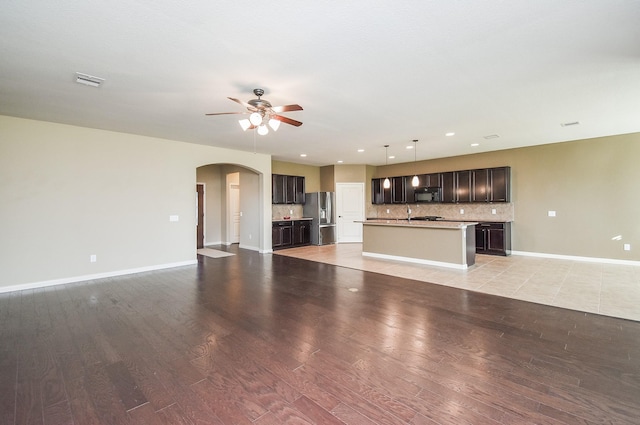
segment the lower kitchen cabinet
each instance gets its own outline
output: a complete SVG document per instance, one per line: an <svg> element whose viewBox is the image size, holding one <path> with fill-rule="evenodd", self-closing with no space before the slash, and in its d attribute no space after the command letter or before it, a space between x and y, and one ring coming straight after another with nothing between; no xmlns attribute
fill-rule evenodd
<svg viewBox="0 0 640 425"><path fill-rule="evenodd" d="M511 223L507 222L481 222L476 225L476 253L483 254L497 255L506 256L511 254Z"/></svg>
<svg viewBox="0 0 640 425"><path fill-rule="evenodd" d="M293 246L305 245L310 244L311 238L310 233L310 229L311 221L306 220L294 221L293 232Z"/></svg>
<svg viewBox="0 0 640 425"><path fill-rule="evenodd" d="M285 221L274 221L272 224L272 249L281 249L310 244L310 230L311 220L287 220Z"/></svg>

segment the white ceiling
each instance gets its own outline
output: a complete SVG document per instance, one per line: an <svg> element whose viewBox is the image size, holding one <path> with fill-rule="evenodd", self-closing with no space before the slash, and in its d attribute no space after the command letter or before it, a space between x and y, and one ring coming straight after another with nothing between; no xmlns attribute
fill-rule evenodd
<svg viewBox="0 0 640 425"><path fill-rule="evenodd" d="M413 161L415 152L404 148L417 138L417 160L640 131L640 0L407 0L296 1L126 0L4 0L0 13L0 114L157 137L273 155L274 159L315 165L346 164L378 164ZM259 86L273 105L299 103L305 110L282 114L305 123L298 128L282 124L278 132L262 136L240 130L237 115L207 117L204 113L243 111L228 96L248 101ZM101 88L87 87L74 82L75 71L106 78ZM386 160L384 144L396 158ZM560 124L577 121L580 125L564 127ZM488 140L483 137L494 133L500 137Z"/></svg>

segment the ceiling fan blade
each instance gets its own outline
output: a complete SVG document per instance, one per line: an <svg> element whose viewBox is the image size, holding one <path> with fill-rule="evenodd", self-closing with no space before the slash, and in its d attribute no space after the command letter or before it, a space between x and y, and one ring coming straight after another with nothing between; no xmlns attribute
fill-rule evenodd
<svg viewBox="0 0 640 425"><path fill-rule="evenodd" d="M251 105L238 99L230 97L227 98L249 109L254 110L256 109Z"/></svg>
<svg viewBox="0 0 640 425"><path fill-rule="evenodd" d="M298 127L302 125L302 122L291 119L283 116L277 115L272 115L271 118L278 120L284 123L285 123Z"/></svg>
<svg viewBox="0 0 640 425"><path fill-rule="evenodd" d="M221 113L210 113L204 114L208 116L213 115L218 115L235 114L247 114L247 112L225 112Z"/></svg>
<svg viewBox="0 0 640 425"><path fill-rule="evenodd" d="M304 109L301 106L296 104L291 104L293 105L288 105L278 106L272 107L272 110L277 113L293 111L299 111Z"/></svg>

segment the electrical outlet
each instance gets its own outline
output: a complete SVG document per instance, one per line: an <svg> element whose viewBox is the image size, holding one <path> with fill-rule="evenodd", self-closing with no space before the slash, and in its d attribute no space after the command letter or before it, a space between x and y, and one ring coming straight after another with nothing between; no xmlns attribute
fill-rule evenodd
<svg viewBox="0 0 640 425"><path fill-rule="evenodd" d="M177 215L170 215L169 217L169 221L172 222L178 222L179 220L179 216Z"/></svg>
<svg viewBox="0 0 640 425"><path fill-rule="evenodd" d="M251 241L252 237L252 234L249 234L249 238Z"/></svg>
<svg viewBox="0 0 640 425"><path fill-rule="evenodd" d="M386 212L387 214L391 212L390 211L389 209L386 209Z"/></svg>
<svg viewBox="0 0 640 425"><path fill-rule="evenodd" d="M93 254L95 255L90 255L90 261L91 263L95 263L97 260L97 255Z"/></svg>
<svg viewBox="0 0 640 425"><path fill-rule="evenodd" d="M292 209L288 210L290 211L290 215L294 214L293 213L293 210Z"/></svg>
<svg viewBox="0 0 640 425"><path fill-rule="evenodd" d="M625 251L630 251L631 249L631 245L627 243L626 245L625 243L623 247Z"/></svg>
<svg viewBox="0 0 640 425"><path fill-rule="evenodd" d="M494 215L497 213L496 209L491 209L491 214Z"/></svg>
<svg viewBox="0 0 640 425"><path fill-rule="evenodd" d="M464 214L464 209L460 209L460 214Z"/></svg>

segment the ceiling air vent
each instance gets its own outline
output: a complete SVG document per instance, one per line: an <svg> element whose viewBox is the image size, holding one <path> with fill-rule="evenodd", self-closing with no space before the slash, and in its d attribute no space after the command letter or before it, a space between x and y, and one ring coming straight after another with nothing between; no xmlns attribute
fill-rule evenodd
<svg viewBox="0 0 640 425"><path fill-rule="evenodd" d="M101 85L105 80L104 78L97 77L77 72L75 75L75 82L81 84L87 85L93 87L100 87Z"/></svg>
<svg viewBox="0 0 640 425"><path fill-rule="evenodd" d="M501 137L497 134L492 134L490 135L483 136L485 140L486 139L489 140L489 139L493 139Z"/></svg>
<svg viewBox="0 0 640 425"><path fill-rule="evenodd" d="M578 121L573 121L575 122L571 122L561 123L562 128L563 127L579 125L581 123Z"/></svg>

